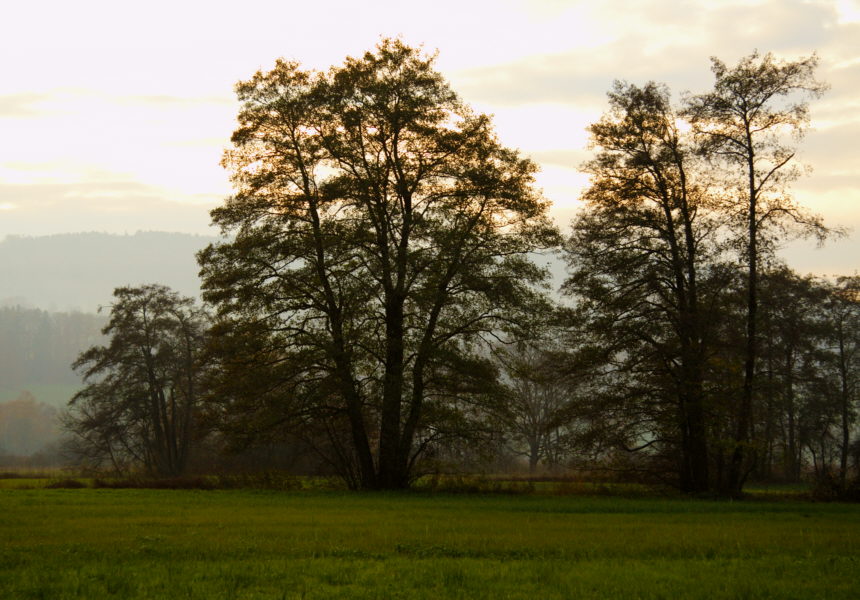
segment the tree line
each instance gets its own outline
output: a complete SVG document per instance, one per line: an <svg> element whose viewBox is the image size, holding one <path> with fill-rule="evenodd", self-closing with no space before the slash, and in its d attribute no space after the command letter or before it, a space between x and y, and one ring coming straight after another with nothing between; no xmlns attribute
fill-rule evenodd
<svg viewBox="0 0 860 600"><path fill-rule="evenodd" d="M54 464L61 459L58 446L61 438L57 408L67 401L69 395L80 386L80 378L70 367L70 363L80 350L102 339L101 329L104 320L96 315L80 313L54 313L18 306L1 306L0 311L0 463L5 466L24 464Z"/></svg>
<svg viewBox="0 0 860 600"><path fill-rule="evenodd" d="M62 313L53 313L42 310L17 306L1 306L0 311L0 400L12 399L22 390L34 385L73 386L79 384L80 379L69 366L80 350L101 340L101 329L104 324L104 319L96 315L78 312Z"/></svg>
<svg viewBox="0 0 860 600"><path fill-rule="evenodd" d="M609 110L590 129L594 157L582 167L591 177L578 215L565 235L547 217L549 203L534 186L535 163L499 142L490 119L465 105L421 51L389 38L370 51L326 72L307 71L284 60L235 87L242 107L224 162L236 192L211 214L225 237L198 253L206 310L160 285L117 289L107 328L108 344L94 346L75 362L87 385L72 401L65 420L80 454L96 464L135 465L166 475L182 473L195 447L240 449L280 440L310 453L355 489L401 489L423 473L455 464L525 455L531 469L581 465L658 477L688 492L739 495L749 476L797 480L810 469L847 490L857 471L856 408L860 299L856 276L833 281L798 275L777 261L775 250L792 235L825 237L833 232L791 198L788 186L800 174L793 148L808 124L808 102L826 89L814 76L816 56L789 62L755 52L731 67L713 58L714 89L673 103L665 85L617 82L609 94ZM559 251L569 266L560 301L551 294L548 270L534 263L535 252Z"/></svg>

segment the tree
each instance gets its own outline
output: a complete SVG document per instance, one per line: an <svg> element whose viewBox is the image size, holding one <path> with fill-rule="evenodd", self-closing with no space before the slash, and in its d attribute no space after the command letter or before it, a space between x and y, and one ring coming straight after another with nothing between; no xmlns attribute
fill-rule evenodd
<svg viewBox="0 0 860 600"><path fill-rule="evenodd" d="M207 318L190 297L185 299L161 284L116 288L108 322L102 331L108 338L108 345L93 346L79 355L72 367L82 373L86 386L71 399L65 418L65 426L73 435L72 449L80 456L97 464L108 463L119 471L133 465L141 466L151 473L166 476L182 475L188 462L201 394L201 383L204 367L201 357L206 334Z"/></svg>
<svg viewBox="0 0 860 600"><path fill-rule="evenodd" d="M769 53L763 56L755 52L730 68L717 58L711 58L715 82L712 92L687 98L684 115L690 120L700 144L700 152L725 170L724 188L735 191L733 201L729 207L744 222L743 253L747 266L746 334L743 381L734 434L734 446L724 492L739 494L751 465L751 434L758 339L758 303L759 255L773 241L784 235L787 227L798 225L820 234L825 231L819 219L806 213L787 196L787 185L800 174L793 162L795 152L789 139L801 137L809 121L808 98L820 96L826 88L813 77L818 61L815 55L792 62L779 60Z"/></svg>
<svg viewBox="0 0 860 600"><path fill-rule="evenodd" d="M860 332L860 277L856 276L840 277L828 288L829 296L825 306L829 327L828 345L829 371L834 374L833 379L839 425L839 466L838 477L840 489L843 493L847 490L849 468L848 463L851 445L851 431L856 419L860 394Z"/></svg>
<svg viewBox="0 0 860 600"><path fill-rule="evenodd" d="M0 404L0 454L20 455L22 456L34 454L48 444L57 440L57 409L39 401L29 392L25 391L20 393L16 399Z"/></svg>
<svg viewBox="0 0 860 600"><path fill-rule="evenodd" d="M69 398L67 393L59 391L64 388L77 389L79 378L70 368L70 364L80 352L100 339L99 331L104 325L104 317L100 315L80 313L54 313L17 306L13 307L0 307L0 398L11 398L21 390L36 387L43 388L41 400L50 404ZM52 387L52 391L45 390L45 383Z"/></svg>
<svg viewBox="0 0 860 600"><path fill-rule="evenodd" d="M823 400L822 388L826 378L826 357L822 351L827 332L825 305L829 294L827 287L811 276L801 277L784 266L775 266L761 272L761 320L759 368L763 380L759 386L761 405L757 411L758 433L754 436L759 467L756 476L763 477L768 476L776 442L781 442L782 475L793 481L800 481L803 461L803 443L801 414L810 415L811 399Z"/></svg>
<svg viewBox="0 0 860 600"><path fill-rule="evenodd" d="M288 424L293 431L316 431L328 441L318 448L353 487L396 488L407 486L423 449L460 427L467 429L470 407L494 376L486 354L478 352L482 339L525 324L530 304L544 301L534 287L547 275L527 258L529 252L557 244L557 232L546 216L548 204L533 188L534 164L497 142L488 117L471 113L433 68L433 59L397 40L385 39L372 51L321 74L304 71L295 63L278 61L274 68L236 86L242 109L224 165L231 170L236 193L212 213L213 221L235 237L205 249L199 256L205 296L219 311L214 343L225 377L221 381L222 417L228 429L238 430Z"/></svg>
<svg viewBox="0 0 860 600"><path fill-rule="evenodd" d="M649 448L678 457L676 471L681 489L698 493L709 489L708 453L704 383L710 286L719 289L717 271L711 267L721 252L715 235L719 225L705 170L677 125L678 118L671 106L667 88L650 82L643 87L617 82L609 95L610 111L589 128L597 156L583 167L591 176L591 184L583 194L585 209L578 215L565 248L570 271L564 290L578 299L578 311L587 324L588 335L603 348L606 366L604 407L615 406L625 418L617 419L616 436L623 448Z"/></svg>
<svg viewBox="0 0 860 600"><path fill-rule="evenodd" d="M501 367L504 386L504 401L500 403L497 415L501 422L504 433L514 445L513 451L528 458L529 472L534 474L540 462L551 468L560 466L570 447L573 435L570 430L574 424L574 394L581 381L572 382L570 377L564 377L557 367L557 357L562 351L553 348L553 341L546 336L527 343L522 342L510 347L498 347L494 354Z"/></svg>

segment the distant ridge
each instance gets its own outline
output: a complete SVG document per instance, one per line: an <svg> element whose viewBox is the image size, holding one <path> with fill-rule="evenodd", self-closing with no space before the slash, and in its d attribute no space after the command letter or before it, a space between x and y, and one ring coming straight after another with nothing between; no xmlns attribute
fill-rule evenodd
<svg viewBox="0 0 860 600"><path fill-rule="evenodd" d="M9 236L0 242L0 305L19 305L54 311L69 311L96 312L99 306L110 303L113 289L120 286L148 283L162 283L185 295L199 295L198 267L195 258L196 252L219 238L213 236L149 231L126 235L102 233L74 233L35 237Z"/></svg>

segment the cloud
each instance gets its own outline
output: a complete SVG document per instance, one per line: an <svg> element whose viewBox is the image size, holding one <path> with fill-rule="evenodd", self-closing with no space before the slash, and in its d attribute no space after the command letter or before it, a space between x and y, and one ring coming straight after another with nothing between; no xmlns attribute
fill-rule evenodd
<svg viewBox="0 0 860 600"><path fill-rule="evenodd" d="M0 96L0 118L13 118L32 117L40 115L43 111L35 106L50 98L48 94L26 93L13 94Z"/></svg>
<svg viewBox="0 0 860 600"><path fill-rule="evenodd" d="M352 5L328 0L301 6L266 0L254 0L239 13L225 4L201 6L159 0L142 12L106 2L62 5L48 21L34 3L15 3L11 15L17 25L0 42L14 60L0 86L0 117L4 117L0 161L0 204L16 205L3 211L0 228L37 232L90 222L89 229L137 230L136 220L151 228L206 230L206 208L230 187L217 162L235 124L237 105L230 91L234 82L271 67L276 56L295 58L310 68L326 68L371 47L381 36L402 33L406 42L439 49L438 65L467 102L495 115L496 129L503 143L520 148L544 167L539 181L561 212L571 208L582 180L576 169L587 157L585 127L606 110L606 95L615 78L641 84L651 80L667 83L677 101L683 91L702 92L712 85L709 57L714 54L730 65L757 48L790 59L818 52L821 58L820 78L833 86L824 98L811 103L814 130L799 145L803 159L816 170L793 187L806 195L855 197L858 186L856 141L860 128L860 23L843 0L688 0L633 2L626 0L503 0L466 3L456 0L439 0L429 9L423 4L386 1ZM303 23L284 38L284 22Z"/></svg>
<svg viewBox="0 0 860 600"><path fill-rule="evenodd" d="M176 197L172 192L138 182L117 180L72 183L28 184L0 184L0 206L9 205L0 224L0 237L22 233L39 235L77 231L102 231L115 232L136 231L142 229L210 233L208 212L218 198L207 195L192 197Z"/></svg>
<svg viewBox="0 0 860 600"><path fill-rule="evenodd" d="M95 182L23 184L0 184L0 200L13 200L20 209L28 211L75 204L78 208L94 208L113 210L126 210L133 209L141 203L148 203L161 197L159 193L151 186L132 181L99 181ZM85 207L81 204L90 205Z"/></svg>
<svg viewBox="0 0 860 600"><path fill-rule="evenodd" d="M798 240L788 244L778 253L795 269L802 274L811 273L826 276L833 276L853 274L858 274L858 265L856 257L860 255L860 240L856 234L850 237L831 240L822 247L818 247L816 243L809 240Z"/></svg>
<svg viewBox="0 0 860 600"><path fill-rule="evenodd" d="M662 3L604 2L597 15L603 21L593 24L613 32L613 38L598 47L576 47L561 53L528 56L517 61L461 71L452 76L458 90L470 99L504 105L545 102L564 102L590 105L601 104L614 78L643 83L651 80L668 83L675 94L690 89L694 91L709 86L712 80L709 57L714 54L730 64L757 48L794 58L834 44L839 47L849 43L848 29L858 29L857 25L837 26L836 10L828 4L778 0L754 4L718 3L709 6L700 2Z"/></svg>
<svg viewBox="0 0 860 600"><path fill-rule="evenodd" d="M833 65L824 65L820 78L826 83L830 85L830 89L824 94L823 98L814 102L813 120L830 120L836 118L841 118L848 114L856 120L860 120L860 77L860 55L856 62L845 66ZM860 40L860 27L858 27L857 34Z"/></svg>
<svg viewBox="0 0 860 600"><path fill-rule="evenodd" d="M728 59L732 60L749 53L753 48L791 55L799 53L808 53L810 49L821 48L831 40L839 17L830 2L807 2L800 0L770 0L754 6L722 5L705 15L701 15L699 23L707 37L701 41L706 44L715 44L728 55Z"/></svg>
<svg viewBox="0 0 860 600"><path fill-rule="evenodd" d="M462 95L472 101L484 102L502 106L519 105L533 103L573 103L581 105L593 105L601 101L611 79L604 75L582 67L580 53L578 51L559 55L532 57L515 63L469 70L453 75L455 87Z"/></svg>
<svg viewBox="0 0 860 600"><path fill-rule="evenodd" d="M804 179L804 186L809 182L824 189L830 189L852 187L860 191L860 171L858 171L858 160L857 141L860 137L860 120L850 123L845 123L838 126L812 132L797 145L803 162L814 168L812 176Z"/></svg>
<svg viewBox="0 0 860 600"><path fill-rule="evenodd" d="M811 177L794 186L797 189L809 190L815 192L826 192L837 191L848 192L854 195L857 190L860 189L860 174L856 173L828 173L826 174L815 174Z"/></svg>
<svg viewBox="0 0 860 600"><path fill-rule="evenodd" d="M3 124L4 143L0 147L0 181L8 183L69 183L93 180L93 170L104 181L104 172L129 174L118 179L141 181L154 186L179 190L181 194L223 192L228 188L226 176L219 164L223 148L228 144L236 113L235 108L219 101L206 102L206 96L161 98L153 102L146 98L79 91L59 90L52 93L43 106L47 112L38 118L5 120Z"/></svg>
<svg viewBox="0 0 860 600"><path fill-rule="evenodd" d="M551 165L564 168L573 169L578 169L580 165L591 157L591 153L583 150L545 150L543 151L533 151L528 153L532 159L542 165Z"/></svg>
<svg viewBox="0 0 860 600"><path fill-rule="evenodd" d="M120 96L109 97L109 99L120 104L145 105L164 107L190 107L196 109L203 105L211 104L222 105L235 105L236 103L232 96L227 95L221 96L187 96L165 95L126 95Z"/></svg>

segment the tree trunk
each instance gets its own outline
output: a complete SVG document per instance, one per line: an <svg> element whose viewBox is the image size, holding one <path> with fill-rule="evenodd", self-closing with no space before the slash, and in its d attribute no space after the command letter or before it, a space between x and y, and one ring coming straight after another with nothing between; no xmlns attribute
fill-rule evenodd
<svg viewBox="0 0 860 600"><path fill-rule="evenodd" d="M693 394L687 406L687 423L689 434L689 445L688 449L690 472L690 492L697 493L707 492L710 488L709 475L708 452L706 438L706 431L704 413L702 403L701 387L698 392Z"/></svg>
<svg viewBox="0 0 860 600"><path fill-rule="evenodd" d="M386 353L379 445L379 455L377 487L381 489L401 489L408 485L407 475L403 471L406 462L401 454L401 414L404 377L403 314L402 302L395 297L389 301L386 311Z"/></svg>
<svg viewBox="0 0 860 600"><path fill-rule="evenodd" d="M735 497L740 496L746 475L746 469L752 449L750 435L753 413L753 400L755 377L755 366L757 354L758 267L757 260L758 256L757 231L758 224L757 203L757 191L755 183L755 158L749 129L747 129L747 149L748 199L748 262L746 340L744 362L744 376L736 423L736 430L734 438L734 447L728 470L728 475L724 492Z"/></svg>
<svg viewBox="0 0 860 600"><path fill-rule="evenodd" d="M536 472L540 457L540 445L539 440L535 437L531 437L529 440L529 472L531 476Z"/></svg>
<svg viewBox="0 0 860 600"><path fill-rule="evenodd" d="M846 491L850 437L850 404L849 383L848 379L849 375L847 365L842 322L838 327L839 345L840 400L841 434L840 470L839 474L840 490Z"/></svg>

